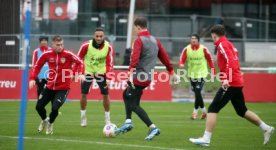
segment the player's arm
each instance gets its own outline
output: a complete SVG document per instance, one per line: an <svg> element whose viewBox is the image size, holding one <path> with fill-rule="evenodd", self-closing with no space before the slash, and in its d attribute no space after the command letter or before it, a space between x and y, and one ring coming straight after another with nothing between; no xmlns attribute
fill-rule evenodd
<svg viewBox="0 0 276 150"><path fill-rule="evenodd" d="M34 69L34 67L37 61L37 53L38 53L37 49L35 50L34 50L32 58L32 69Z"/></svg>
<svg viewBox="0 0 276 150"><path fill-rule="evenodd" d="M171 79L171 83L176 84L178 84L180 81L180 77L176 75L176 72L175 74L173 66L166 51L160 41L157 38L158 49L159 47L158 56L159 60L166 66L166 70L169 72Z"/></svg>
<svg viewBox="0 0 276 150"><path fill-rule="evenodd" d="M130 62L129 68L128 72L129 70L129 75L130 79L129 79L132 83L132 77L133 71L136 67L139 61L139 60L141 53L143 45L143 44L140 38L137 38L134 42L133 44L133 48L131 53Z"/></svg>
<svg viewBox="0 0 276 150"><path fill-rule="evenodd" d="M158 57L162 64L166 66L166 68L169 73L170 74L174 74L174 69L172 64L166 51L160 41L157 39L157 42L159 50L158 53Z"/></svg>
<svg viewBox="0 0 276 150"><path fill-rule="evenodd" d="M219 51L223 57L224 59L226 64L224 65L226 66L225 71L226 75L225 76L221 78L222 82L222 86L225 90L226 89L229 87L229 80L230 76L229 73L229 69L231 69L235 67L234 64L234 56L231 54L233 54L231 50L226 44L222 42L219 46Z"/></svg>
<svg viewBox="0 0 276 150"><path fill-rule="evenodd" d="M114 62L114 50L112 46L110 45L109 44L108 53L106 59L106 71L107 73L112 71L113 70Z"/></svg>
<svg viewBox="0 0 276 150"><path fill-rule="evenodd" d="M89 43L89 41L85 41L87 42L82 43L79 50L77 54L80 59L83 60L86 54L87 54Z"/></svg>
<svg viewBox="0 0 276 150"><path fill-rule="evenodd" d="M179 63L179 67L183 68L186 61L187 55L187 48L184 48L180 56Z"/></svg>
<svg viewBox="0 0 276 150"><path fill-rule="evenodd" d="M30 78L29 87L32 88L35 86L35 80L37 77L41 69L46 62L47 53L43 53L45 54L42 54L40 58L38 59L33 68Z"/></svg>
<svg viewBox="0 0 276 150"><path fill-rule="evenodd" d="M77 73L77 76L81 82L84 81L85 77L84 76L84 66L83 62L78 56L71 52L72 63L74 63L72 71L73 71L74 77Z"/></svg>
<svg viewBox="0 0 276 150"><path fill-rule="evenodd" d="M138 64L142 49L143 45L143 44L140 38L138 38L134 41L133 45L133 49L131 53L130 62L129 71L135 68L136 68L137 64Z"/></svg>
<svg viewBox="0 0 276 150"><path fill-rule="evenodd" d="M204 54L209 66L211 70L212 75L215 75L216 73L215 66L211 55L207 47L204 47Z"/></svg>

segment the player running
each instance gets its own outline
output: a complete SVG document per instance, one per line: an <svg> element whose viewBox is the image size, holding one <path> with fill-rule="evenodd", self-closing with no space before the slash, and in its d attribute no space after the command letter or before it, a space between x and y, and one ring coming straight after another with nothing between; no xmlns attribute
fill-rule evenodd
<svg viewBox="0 0 276 150"><path fill-rule="evenodd" d="M38 75L37 79L34 81L36 81L37 91L37 99L44 88L47 83L48 73L49 68L48 63L45 63ZM40 58L43 53L48 51L48 37L44 36L40 36L39 38L40 46L36 49L34 50L33 54L32 65L33 70L35 65L35 64L39 58Z"/></svg>
<svg viewBox="0 0 276 150"><path fill-rule="evenodd" d="M180 68L184 68L184 64L187 59L188 67L188 77L189 77L193 92L195 93L195 100L194 109L192 114L191 119L194 120L197 118L198 110L200 108L202 112L201 119L205 119L207 114L206 109L204 106L203 98L202 97L201 92L203 88L205 81L206 76L207 78L208 72L207 61L213 75L215 75L215 70L211 55L208 49L203 45L199 43L200 39L199 35L195 34L191 34L190 44L186 47L185 47L181 54L179 62L179 66Z"/></svg>
<svg viewBox="0 0 276 150"><path fill-rule="evenodd" d="M83 61L84 59L85 71L85 80L81 85L81 91L82 95L80 101L81 111L80 109L81 115L81 126L83 127L87 126L86 108L87 104L87 95L89 92L90 87L93 80L94 79L95 79L101 91L101 93L103 97L103 105L105 112L105 124L107 124L111 123L110 120L110 102L108 92L108 86L106 82L106 74L112 71L114 63L113 64L114 51L111 45L105 40L104 31L102 28L97 28L94 33L94 35L93 39L85 42L81 45L79 50L78 55Z"/></svg>
<svg viewBox="0 0 276 150"><path fill-rule="evenodd" d="M47 52L43 53L36 63L33 71L31 75L29 84L30 88L33 88L35 84L35 80L44 64L48 62L49 68L49 76L47 85L42 92L39 97L36 107L36 109L42 120L37 131L41 132L46 126L46 134L53 134L53 124L55 120L58 115L59 109L63 104L69 92L72 74L79 73L78 78L82 81L84 80L83 69L84 71L83 63L81 59L79 59L74 53L70 52L63 47L63 40L61 36L57 35L52 38L52 45L53 49L51 49ZM45 106L51 101L52 106L50 115L48 120L47 116ZM75 66L72 70L72 64L75 64Z"/></svg>
<svg viewBox="0 0 276 150"><path fill-rule="evenodd" d="M217 60L221 75L220 78L222 82L221 88L218 91L214 99L210 105L208 109L205 132L204 131L203 137L199 138L190 138L189 140L193 143L199 145L206 146L210 145L212 133L215 127L217 118L217 114L230 100L236 112L239 116L244 118L262 129L264 133L264 140L263 144L267 144L269 142L270 138L274 131L273 127L268 125L264 122L253 112L247 109L244 99L243 91L242 91L244 84L242 74L240 70L240 65L238 57L238 51L230 41L229 42L225 35L225 28L221 25L216 25L211 28L211 35L218 50L217 56Z"/></svg>
<svg viewBox="0 0 276 150"><path fill-rule="evenodd" d="M173 80L179 80L174 71L173 66L170 61L166 51L159 40L152 36L147 29L147 20L141 17L137 17L134 23L135 32L138 34L138 38L134 41L133 48L131 56L129 69L130 75L130 81L128 81L128 87L124 90L123 94L124 104L125 104L126 118L124 125L120 128L118 128L115 132L117 135L125 133L129 131L133 128L132 121L132 112L135 112L139 117L149 128L148 136L144 140L152 140L156 136L160 134L160 129L156 127L156 126L151 120L148 115L145 111L140 105L140 100L144 90L150 83L152 79L152 72L154 71L154 67L158 58L166 67Z"/></svg>

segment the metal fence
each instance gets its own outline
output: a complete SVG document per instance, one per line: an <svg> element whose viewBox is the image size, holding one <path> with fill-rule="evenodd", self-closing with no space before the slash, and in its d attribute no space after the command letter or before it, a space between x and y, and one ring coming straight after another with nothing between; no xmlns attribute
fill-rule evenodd
<svg viewBox="0 0 276 150"><path fill-rule="evenodd" d="M207 42L211 43L209 29L215 24L223 24L225 27L227 32L227 36L231 39L240 51L242 61L244 57L244 42L252 41L257 42L276 42L276 22L246 18L239 18L227 17L227 18L197 15L144 15L148 20L149 29L152 34L160 39L172 59L176 61L181 51L189 42L189 35L196 32L200 34L203 43ZM122 64L125 50L126 41L128 16L125 14L114 14L113 18L109 18L105 13L80 13L77 20L73 21L69 20L54 20L33 18L32 23L31 50L34 50L39 45L38 37L41 35L45 35L50 37L56 34L59 34L63 36L65 41L65 47L74 51L77 52L81 43L92 38L94 29L100 26L105 28L107 40L111 42L115 48L116 54L115 60L119 65ZM16 64L21 62L21 49L23 46L21 42L23 38L22 34L14 35L6 35L0 34L0 40L1 44L0 53L1 58L0 63L5 64L12 63ZM211 44L208 49L214 49Z"/></svg>
<svg viewBox="0 0 276 150"><path fill-rule="evenodd" d="M183 38L187 37L192 33L199 33L202 37L209 38L209 29L215 24L223 24L227 31L228 37L235 39L251 40L258 41L276 41L276 22L265 20L254 19L241 17L220 17L197 15L142 15L148 19L148 25L150 30L154 35L159 37L174 38ZM71 21L73 20L63 19L65 20L43 19L33 18L32 25L32 34L54 34L58 33L64 35L91 35L96 27L102 26L106 29L107 34L117 36L127 36L127 28L128 14L114 14L114 16L108 16L104 13L80 13L77 20Z"/></svg>

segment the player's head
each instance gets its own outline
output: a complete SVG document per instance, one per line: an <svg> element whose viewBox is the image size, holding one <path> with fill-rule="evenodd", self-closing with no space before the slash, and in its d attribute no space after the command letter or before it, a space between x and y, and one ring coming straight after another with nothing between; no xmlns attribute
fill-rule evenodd
<svg viewBox="0 0 276 150"><path fill-rule="evenodd" d="M63 38L59 35L55 35L52 39L52 47L54 50L54 51L59 53L60 52L63 50L63 45L64 47L63 42Z"/></svg>
<svg viewBox="0 0 276 150"><path fill-rule="evenodd" d="M48 45L48 37L44 36L40 36L39 38L40 46L45 47Z"/></svg>
<svg viewBox="0 0 276 150"><path fill-rule="evenodd" d="M211 28L210 33L211 31L211 36L215 43L221 36L225 36L226 32L225 34L225 29L223 25L215 25Z"/></svg>
<svg viewBox="0 0 276 150"><path fill-rule="evenodd" d="M198 45L199 44L200 38L198 34L195 33L191 35L190 42L191 45Z"/></svg>
<svg viewBox="0 0 276 150"><path fill-rule="evenodd" d="M146 18L142 17L137 17L134 22L134 27L135 31L137 34L146 29L147 29L147 22Z"/></svg>
<svg viewBox="0 0 276 150"><path fill-rule="evenodd" d="M105 39L104 34L104 29L100 27L98 28L96 28L94 34L94 36L93 37L97 44L99 44L103 43L104 39Z"/></svg>

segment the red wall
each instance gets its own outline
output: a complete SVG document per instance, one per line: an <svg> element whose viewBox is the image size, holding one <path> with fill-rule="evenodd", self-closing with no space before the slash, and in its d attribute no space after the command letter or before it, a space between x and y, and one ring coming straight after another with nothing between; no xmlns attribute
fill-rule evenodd
<svg viewBox="0 0 276 150"><path fill-rule="evenodd" d="M246 101L251 102L276 102L276 74L260 73L245 73L244 76L245 85L243 90L245 95Z"/></svg>
<svg viewBox="0 0 276 150"><path fill-rule="evenodd" d="M244 76L245 85L243 90L244 92L245 98L247 102L276 102L276 74L260 73L245 73ZM0 69L0 99L11 100L20 99L21 89L20 91L21 85L21 70L15 69ZM172 92L171 87L168 82L156 82L156 84L143 91L145 92L142 97L143 100L148 100L161 101L165 100L170 101L172 98ZM114 100L122 100L122 93L126 85L121 82L113 81L114 84L109 85L110 98ZM72 83L70 93L67 99L80 99L80 87L79 83ZM100 100L101 98L100 91L96 86L92 86L92 91L91 89L89 96L88 94L88 99L93 100ZM36 89L31 89L33 90L29 90L29 99L36 99ZM116 71L115 74L117 75L121 71ZM159 74L155 74L156 77Z"/></svg>
<svg viewBox="0 0 276 150"><path fill-rule="evenodd" d="M20 99L21 91L21 72L23 71L16 69L0 69L0 100L3 99L13 100L16 99ZM142 97L143 100L162 101L170 101L172 98L171 87L168 82L158 82L158 80L155 84L153 83L149 87L144 90L144 93ZM122 100L122 95L123 91L126 87L126 82L121 82L114 80L116 81L110 81L109 86L109 93L111 99L114 100ZM78 82L72 82L70 91L68 97L68 99L80 99L81 93L80 95L81 90L80 85ZM88 94L88 99L93 100L98 100L102 99L99 88L98 88L96 83L93 83L91 87L92 88L89 95ZM36 90L35 88L31 90L29 90L29 99L36 99ZM120 72L124 72L122 71L116 70L115 73L115 77ZM156 76L160 73L158 73L154 75Z"/></svg>

